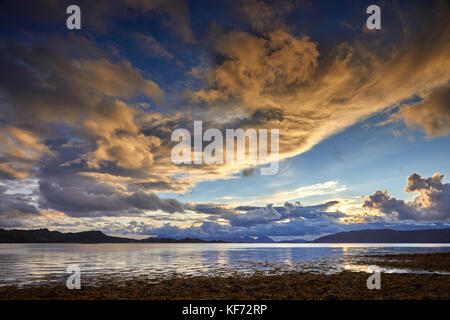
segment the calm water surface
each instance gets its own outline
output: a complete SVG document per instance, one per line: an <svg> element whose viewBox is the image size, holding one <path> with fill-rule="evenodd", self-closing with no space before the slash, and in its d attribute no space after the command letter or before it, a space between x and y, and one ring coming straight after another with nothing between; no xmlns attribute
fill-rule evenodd
<svg viewBox="0 0 450 320"><path fill-rule="evenodd" d="M137 276L156 280L175 275L215 274L224 275L234 272L245 272L282 270L301 270L317 272L338 272L346 269L364 271L368 266L357 266L355 262L359 255L430 252L450 252L450 244L0 244L0 285L11 284L29 284L66 278L66 268L71 264L77 264L81 269L83 277L116 276L128 279ZM385 270L389 272L407 272L407 270Z"/></svg>

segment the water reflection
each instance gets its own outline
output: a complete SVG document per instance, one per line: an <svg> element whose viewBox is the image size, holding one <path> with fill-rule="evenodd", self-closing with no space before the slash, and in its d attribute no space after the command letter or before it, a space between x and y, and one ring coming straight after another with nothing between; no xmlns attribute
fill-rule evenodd
<svg viewBox="0 0 450 320"><path fill-rule="evenodd" d="M65 272L68 265L75 264L80 266L83 277L90 276L115 275L122 277L144 276L150 279L158 279L175 274L188 275L211 274L228 274L232 272L248 272L256 270L273 270L274 266L282 270L298 270L323 272L328 273L344 270L365 271L364 267L354 263L360 254L379 254L450 251L450 244L283 244L0 244L0 284L16 283L20 284L47 281L51 278L61 279L66 276Z"/></svg>

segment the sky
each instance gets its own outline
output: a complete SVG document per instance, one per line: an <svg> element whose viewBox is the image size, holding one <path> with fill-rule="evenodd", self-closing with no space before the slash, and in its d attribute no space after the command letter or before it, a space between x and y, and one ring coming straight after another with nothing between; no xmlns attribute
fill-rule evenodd
<svg viewBox="0 0 450 320"><path fill-rule="evenodd" d="M450 10L447 1L203 1L163 0L77 1L81 14L81 29L67 29L67 8L72 1L27 1L1 2L0 8L0 229L47 229L68 232L99 230L111 235L139 238L159 236L176 238L229 239L265 236L275 240L310 239L341 231L382 228L403 230L450 227ZM205 129L279 130L279 169L275 175L261 175L263 166L246 163L212 164L174 164L171 155L177 142L170 139L177 128L193 132L194 121L201 121ZM368 29L366 8L374 3L381 8L381 29Z"/></svg>

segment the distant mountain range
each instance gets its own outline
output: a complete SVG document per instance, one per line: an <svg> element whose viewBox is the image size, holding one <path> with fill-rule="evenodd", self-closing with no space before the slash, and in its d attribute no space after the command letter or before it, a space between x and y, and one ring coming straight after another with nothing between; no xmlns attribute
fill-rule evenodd
<svg viewBox="0 0 450 320"><path fill-rule="evenodd" d="M127 238L115 237L106 235L100 231L90 231L74 233L62 233L58 231L49 231L48 229L28 230L8 230L0 229L0 243L218 243L229 242L252 243L276 243L270 238L265 236L255 237L230 238L217 240L205 240L188 238L182 239L175 239L167 237L152 237L140 240ZM405 231L386 229L362 230L356 231L342 232L321 237L310 243L450 243L450 228L445 229L432 229ZM307 241L301 240L294 240L290 241L282 241L278 243L307 243Z"/></svg>
<svg viewBox="0 0 450 320"><path fill-rule="evenodd" d="M422 230L400 231L388 229L361 230L357 231L342 232L321 237L312 241L315 243L450 243L450 228L445 229L428 229Z"/></svg>
<svg viewBox="0 0 450 320"><path fill-rule="evenodd" d="M220 239L227 242L236 243L274 243L276 242L269 237L267 236L247 237L249 236L245 237L238 237L226 238Z"/></svg>

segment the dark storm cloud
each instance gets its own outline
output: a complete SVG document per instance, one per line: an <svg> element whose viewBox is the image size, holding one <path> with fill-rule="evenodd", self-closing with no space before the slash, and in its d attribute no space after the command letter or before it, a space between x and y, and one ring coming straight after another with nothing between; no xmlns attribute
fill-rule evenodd
<svg viewBox="0 0 450 320"><path fill-rule="evenodd" d="M162 210L170 213L177 212L183 212L183 208L181 203L174 199L162 199L154 194L148 194L141 191L137 191L129 194L120 192L116 190L111 186L93 182L85 178L78 179L72 176L70 184L59 185L53 178L46 177L40 180L39 188L41 197L40 200L40 208L51 209L57 210L74 217L111 216L139 215L146 211Z"/></svg>
<svg viewBox="0 0 450 320"><path fill-rule="evenodd" d="M107 216L141 215L144 210L156 211L154 210L160 210L172 213L175 212L182 212L182 206L177 200L171 199L161 199L157 196L153 194L147 194L143 192L136 192L130 195L124 195L113 191L115 190L103 190L103 193L97 193L87 192L83 189L72 186L69 188L58 188L51 185L44 181L40 186L41 195L42 195L41 207L60 210L71 216L78 217Z"/></svg>
<svg viewBox="0 0 450 320"><path fill-rule="evenodd" d="M151 211L160 210L171 213L184 211L182 204L178 201L174 199L162 199L156 195L151 193L146 193L139 189L121 189L117 185L103 182L88 176L78 174L82 171L83 163L78 163L62 166L54 162L42 167L38 175L40 196L39 201L39 207L43 209L51 209L63 212L70 216L79 217L114 216L141 215L146 211Z"/></svg>
<svg viewBox="0 0 450 320"><path fill-rule="evenodd" d="M0 185L0 219L22 218L39 216L40 214L38 209L33 205L31 200L29 196L21 194L7 194L7 189L4 185Z"/></svg>

